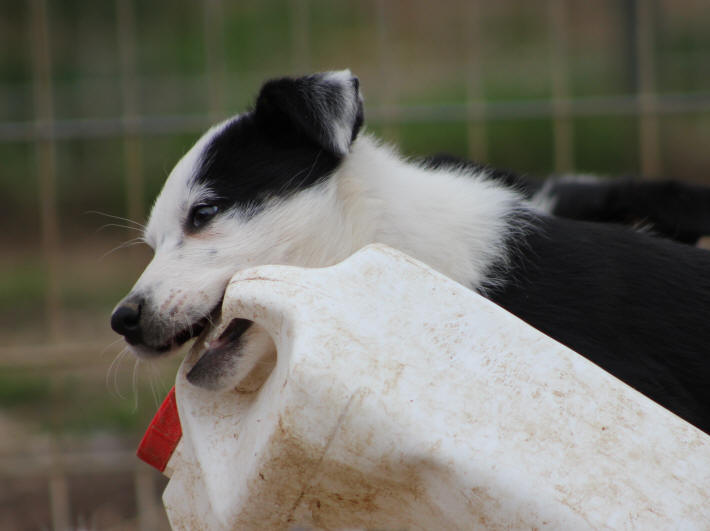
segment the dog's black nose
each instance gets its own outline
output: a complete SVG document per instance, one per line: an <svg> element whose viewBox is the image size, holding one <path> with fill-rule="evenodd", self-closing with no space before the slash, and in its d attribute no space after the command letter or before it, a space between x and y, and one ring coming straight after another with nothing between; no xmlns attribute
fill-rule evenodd
<svg viewBox="0 0 710 531"><path fill-rule="evenodd" d="M111 317L111 326L114 331L124 336L129 343L133 344L140 343L142 339L142 331L140 325L140 320L143 301L136 299L131 299L123 302L116 308Z"/></svg>

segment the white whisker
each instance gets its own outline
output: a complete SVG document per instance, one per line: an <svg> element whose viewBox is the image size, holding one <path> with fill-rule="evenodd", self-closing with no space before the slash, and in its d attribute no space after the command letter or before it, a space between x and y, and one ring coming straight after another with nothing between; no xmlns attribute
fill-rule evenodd
<svg viewBox="0 0 710 531"><path fill-rule="evenodd" d="M156 373L156 366L152 363L148 363L149 373L149 384L152 396L153 396L154 404L156 408L160 405L160 401L158 394L155 383L158 377Z"/></svg>
<svg viewBox="0 0 710 531"><path fill-rule="evenodd" d="M121 249L131 247L139 244L143 244L146 242L142 236L127 241L122 243L110 250L104 253L97 261L101 261L109 255Z"/></svg>
<svg viewBox="0 0 710 531"><path fill-rule="evenodd" d="M134 400L134 414L138 408L138 404L139 396L137 382L137 373L138 367L141 363L141 359L136 357L133 368L132 377L132 387L135 399Z"/></svg>
<svg viewBox="0 0 710 531"><path fill-rule="evenodd" d="M118 228L128 230L132 230L140 232L144 232L142 228L133 226L120 224L116 223L108 223L98 227L95 231L95 233L101 232L103 230L109 228Z"/></svg>
<svg viewBox="0 0 710 531"><path fill-rule="evenodd" d="M99 356L101 357L106 354L108 350L115 346L118 343L120 343L124 341L124 337L119 337L119 338L111 342L107 345L100 351Z"/></svg>
<svg viewBox="0 0 710 531"><path fill-rule="evenodd" d="M106 386L111 392L111 380L113 380L113 394L122 400L126 400L120 391L118 383L118 376L120 363L122 362L129 350L130 349L126 346L114 357L106 373Z"/></svg>
<svg viewBox="0 0 710 531"><path fill-rule="evenodd" d="M120 221L122 221L130 224L141 230L145 229L145 225L125 217L118 216L98 211L93 210L89 211L86 211L85 214L101 215L102 216Z"/></svg>

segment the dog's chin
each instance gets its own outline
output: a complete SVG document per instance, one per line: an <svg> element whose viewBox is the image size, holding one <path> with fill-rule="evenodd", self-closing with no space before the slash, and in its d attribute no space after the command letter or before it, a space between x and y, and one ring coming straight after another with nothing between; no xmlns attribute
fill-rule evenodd
<svg viewBox="0 0 710 531"><path fill-rule="evenodd" d="M180 346L176 346L172 348L158 350L142 344L134 344L126 343L128 350L138 358L145 360L154 360L159 358L166 357L179 350Z"/></svg>

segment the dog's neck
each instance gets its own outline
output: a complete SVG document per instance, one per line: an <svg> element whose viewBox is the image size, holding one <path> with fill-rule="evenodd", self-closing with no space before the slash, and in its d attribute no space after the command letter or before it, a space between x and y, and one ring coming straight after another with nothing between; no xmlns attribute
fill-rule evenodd
<svg viewBox="0 0 710 531"><path fill-rule="evenodd" d="M369 243L379 242L397 248L459 282L480 291L497 284L494 269L507 261L511 215L523 208L521 198L515 191L497 184L481 173L475 174L455 169L429 169L415 163L407 162L390 148L382 145L367 135L361 135L353 144L350 152L327 185L334 186L346 234L350 239L350 253Z"/></svg>

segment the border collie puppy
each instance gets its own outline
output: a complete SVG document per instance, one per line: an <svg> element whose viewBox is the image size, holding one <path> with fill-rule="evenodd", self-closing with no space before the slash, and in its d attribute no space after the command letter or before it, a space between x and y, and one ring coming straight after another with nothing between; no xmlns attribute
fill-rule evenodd
<svg viewBox="0 0 710 531"><path fill-rule="evenodd" d="M552 217L535 208L518 190L490 177L488 170L445 166L434 168L407 161L362 131L363 109L358 80L347 70L270 81L263 85L253 109L213 127L202 136L173 169L155 203L144 236L156 254L126 298L116 307L110 323L139 357L150 358L171 352L202 331L218 312L227 283L235 271L264 263L319 267L338 263L365 245L378 241L395 247L483 295L589 359L706 432L710 432L710 327L706 324L710 307L710 252L620 227ZM260 327L238 319L195 365L189 375L190 382L208 388L223 388L243 379L273 344Z"/></svg>
<svg viewBox="0 0 710 531"><path fill-rule="evenodd" d="M670 180L640 180L629 177L603 178L592 175L570 175L554 176L542 181L535 180L503 170L489 168L471 161L442 153L424 159L423 163L433 168L450 167L464 167L472 173L485 172L492 178L515 188L540 209L555 216L581 220L624 224L649 230L658 235L688 244L696 244L702 236L710 235L710 187Z"/></svg>

